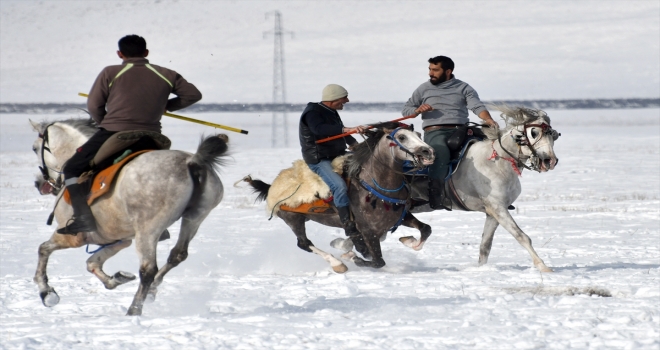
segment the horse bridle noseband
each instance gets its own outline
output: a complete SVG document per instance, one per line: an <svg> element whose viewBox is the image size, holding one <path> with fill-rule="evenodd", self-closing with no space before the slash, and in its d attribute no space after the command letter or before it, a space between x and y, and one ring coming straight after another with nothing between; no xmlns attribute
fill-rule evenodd
<svg viewBox="0 0 660 350"><path fill-rule="evenodd" d="M403 129L409 130L408 128L398 127L391 132L386 136L386 138L393 142L389 145L392 146L398 146L402 151L411 156L412 160L412 162L415 167L414 169L421 169L425 166L422 164L420 164L416 156L407 148L403 145L396 139L395 134L399 131Z"/></svg>
<svg viewBox="0 0 660 350"><path fill-rule="evenodd" d="M518 167L523 167L529 170L540 172L539 163L540 158L533 146L544 136L551 136L554 142L562 135L546 123L542 123L540 124L523 124L523 130L521 131L522 135L515 138L512 133L514 129L518 131L517 127L510 130L511 136L519 147L526 146L530 151L532 155L529 157L531 165L531 167L522 162L519 158L515 156L505 148L502 145L501 139L504 135L500 136L498 139L499 144L502 149L514 159L516 160ZM532 127L538 127L542 129L542 136L537 139L536 141L532 143L527 136L527 130Z"/></svg>
<svg viewBox="0 0 660 350"><path fill-rule="evenodd" d="M56 179L50 178L49 170L57 173L61 175L63 172L49 168L46 164L44 155L46 150L47 151L52 154L50 148L46 145L48 142L48 128L54 124L51 123L45 127L43 133L39 133L39 138L42 139L41 150L41 160L42 166L39 166L43 179L51 185L55 190L60 191L63 185L62 176L60 176Z"/></svg>

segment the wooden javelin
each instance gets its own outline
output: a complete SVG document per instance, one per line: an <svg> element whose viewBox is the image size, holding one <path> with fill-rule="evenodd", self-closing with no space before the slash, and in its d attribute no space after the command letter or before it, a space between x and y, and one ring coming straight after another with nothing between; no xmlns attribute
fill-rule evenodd
<svg viewBox="0 0 660 350"><path fill-rule="evenodd" d="M356 133L356 131L352 131L350 132L344 133L326 138L319 140L316 141L317 145L318 144L333 140L340 138ZM389 121L392 122L396 122L401 121L407 119L414 118L419 114L415 114ZM372 128L372 126L367 126L367 130L368 129Z"/></svg>
<svg viewBox="0 0 660 350"><path fill-rule="evenodd" d="M223 129L247 135L248 131L218 124L208 122L187 117L167 112L165 112L164 115L170 117L182 120L196 123L217 128ZM88 97L88 94L82 93L78 93L78 95L84 97Z"/></svg>

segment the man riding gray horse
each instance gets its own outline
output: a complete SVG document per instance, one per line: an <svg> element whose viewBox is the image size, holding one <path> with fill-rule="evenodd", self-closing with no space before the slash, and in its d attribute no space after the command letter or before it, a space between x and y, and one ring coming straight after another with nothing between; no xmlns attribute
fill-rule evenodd
<svg viewBox="0 0 660 350"><path fill-rule="evenodd" d="M366 126L345 127L337 111L343 109L344 104L349 102L347 90L338 84L329 84L322 90L322 101L317 103L309 102L301 116L299 126L299 136L303 158L311 170L320 176L331 190L340 219L347 236L355 237L355 241L360 240L360 234L350 216L349 200L346 183L341 176L334 172L331 164L333 159L346 153L346 145L353 146L358 142L351 135L322 143L315 143L321 139L349 132L357 132L361 133L366 130Z"/></svg>
<svg viewBox="0 0 660 350"><path fill-rule="evenodd" d="M72 219L56 233L75 234L79 232L93 232L97 230L97 225L86 199L87 188L78 182L80 174L92 169L90 163L104 143L116 133L124 131L142 131L160 134L161 130L160 119L165 111L175 111L191 105L202 98L200 91L176 72L160 66L150 64L146 58L149 54L145 39L136 35L129 35L119 39L117 55L124 61L121 65L108 66L99 74L90 91L87 105L89 113L98 126L98 130L86 143L79 147L63 169L65 184L70 196L74 213ZM170 93L178 96L168 100Z"/></svg>
<svg viewBox="0 0 660 350"><path fill-rule="evenodd" d="M498 124L494 121L475 90L468 84L453 77L454 63L448 56L438 56L429 59L429 80L418 87L403 108L402 113L405 116L422 113L424 136L424 141L434 149L436 158L433 165L429 167L429 204L432 209L437 210L442 209L451 210L451 200L444 195L444 182L449 170L450 156L450 151L447 145L447 139L460 127L468 123L468 108L489 126L498 128Z"/></svg>

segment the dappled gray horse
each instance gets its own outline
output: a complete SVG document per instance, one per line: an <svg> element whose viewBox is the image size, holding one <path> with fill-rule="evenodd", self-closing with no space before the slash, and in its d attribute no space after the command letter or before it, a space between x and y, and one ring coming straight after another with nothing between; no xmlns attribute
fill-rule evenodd
<svg viewBox="0 0 660 350"><path fill-rule="evenodd" d="M132 273L120 271L110 277L102 269L105 261L135 241L140 263L140 286L126 315L141 315L144 302L148 295L154 296L166 273L188 257L188 246L202 222L223 197L223 187L216 171L221 162L221 157L227 150L227 135L206 137L201 142L195 154L180 151L166 150L148 152L138 156L122 168L111 191L95 201L91 207L98 226L98 232L81 232L76 235L53 234L50 239L40 245L38 265L34 279L39 288L40 295L45 306L53 306L59 303L59 297L53 288L48 284L47 269L48 258L55 250L80 247L86 244L107 245L93 254L87 261L87 270L99 278L108 290L135 279ZM51 123L31 123L39 136L32 147L45 170L36 183L39 188L54 186L58 197L54 212L59 228L64 226L72 214L72 207L60 198L64 192L59 190L63 165L74 153L96 130L89 120L68 120ZM178 219L182 219L179 237L165 265L158 270L156 256L157 243L161 233Z"/></svg>
<svg viewBox="0 0 660 350"><path fill-rule="evenodd" d="M434 157L433 149L421 140L417 133L401 127L396 123L383 123L372 127L378 131L368 133L368 139L355 147L353 154L346 159L347 173L350 180L348 193L356 224L364 239L368 251L359 251L366 258L372 257L370 261L357 257L351 252L342 256L352 260L356 265L379 268L385 265L379 241L384 238L387 231L401 223L410 204L409 198L410 194L403 173L403 160L410 160L420 167L432 164ZM315 247L306 235L305 222L311 220L327 226L342 227L338 215L305 214L280 210L275 214L283 219L296 235L298 248L318 254L331 264L334 271L342 273L348 268L335 257ZM258 199L266 199L270 202L279 202L293 193L272 193L271 186L259 180L254 180L248 176L244 178L259 194ZM351 239L336 239L333 247L349 252L352 248ZM268 198L274 195L278 198Z"/></svg>
<svg viewBox="0 0 660 350"><path fill-rule="evenodd" d="M488 128L482 128L488 139L474 143L470 146L451 178L446 184L446 193L452 198L454 210L479 211L487 214L480 247L479 265L486 264L492 245L494 233L498 225L502 225L530 254L534 264L540 271L547 272L551 271L537 254L532 246L531 239L520 229L507 209L518 197L522 191L519 177L524 169L546 172L553 169L558 161L553 149L554 142L560 135L550 126L550 119L544 111L520 107L514 108L499 105L498 109L507 126L500 131ZM422 237L418 240L411 236L399 238L402 243L416 250L420 250L431 231L422 232ZM416 185L415 198L427 198L426 180ZM420 228L416 225L412 225L407 221L403 225ZM420 212L425 210L416 210L412 212ZM448 215L442 211L441 215Z"/></svg>

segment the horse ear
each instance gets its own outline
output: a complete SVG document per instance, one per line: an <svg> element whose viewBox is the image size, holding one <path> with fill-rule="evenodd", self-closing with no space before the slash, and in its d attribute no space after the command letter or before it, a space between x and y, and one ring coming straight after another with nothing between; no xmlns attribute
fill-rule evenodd
<svg viewBox="0 0 660 350"><path fill-rule="evenodd" d="M30 119L29 120L29 121L34 131L35 131L40 134L43 132L43 126L41 123L35 122Z"/></svg>

